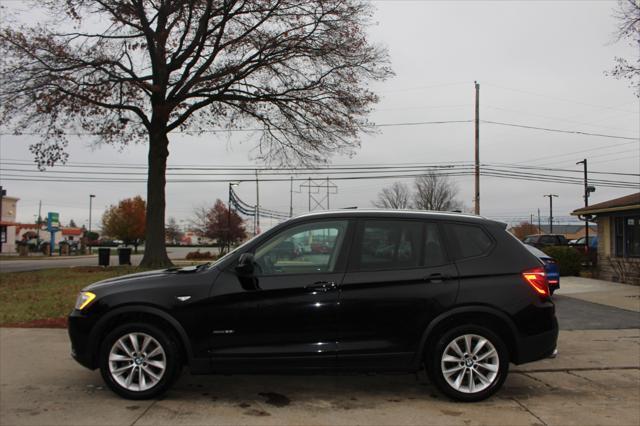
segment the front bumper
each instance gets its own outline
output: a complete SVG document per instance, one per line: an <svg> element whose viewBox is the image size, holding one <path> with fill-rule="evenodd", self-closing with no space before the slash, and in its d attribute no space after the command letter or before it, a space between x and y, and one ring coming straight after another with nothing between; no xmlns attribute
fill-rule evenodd
<svg viewBox="0 0 640 426"><path fill-rule="evenodd" d="M75 310L68 316L68 332L71 344L71 356L79 363L85 367L93 370L97 368L94 357L94 353L91 341L91 332L93 321L83 315L79 311Z"/></svg>

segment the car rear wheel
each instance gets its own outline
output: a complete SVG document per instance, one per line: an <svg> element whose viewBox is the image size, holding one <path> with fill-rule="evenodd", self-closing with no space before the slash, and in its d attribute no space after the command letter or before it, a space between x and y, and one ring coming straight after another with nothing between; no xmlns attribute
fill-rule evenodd
<svg viewBox="0 0 640 426"><path fill-rule="evenodd" d="M161 329L151 324L140 323L138 324L129 324L118 327L108 334L103 342L100 355L100 370L105 383L116 393L128 399L146 399L155 397L165 392L173 383L180 372L179 348L170 335Z"/></svg>
<svg viewBox="0 0 640 426"><path fill-rule="evenodd" d="M462 401L471 402L484 400L496 392L503 384L508 372L508 352L504 343L500 337L485 327L472 325L466 325L457 327L442 334L432 349L429 364L430 374L439 390L451 398Z"/></svg>

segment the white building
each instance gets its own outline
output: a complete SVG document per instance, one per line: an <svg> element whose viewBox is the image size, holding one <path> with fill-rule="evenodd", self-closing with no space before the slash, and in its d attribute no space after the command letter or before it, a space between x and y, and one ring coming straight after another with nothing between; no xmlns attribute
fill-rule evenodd
<svg viewBox="0 0 640 426"><path fill-rule="evenodd" d="M2 253L16 253L16 248L15 242L16 238L16 226L17 204L20 198L5 196L2 199L2 213L0 219L0 247Z"/></svg>

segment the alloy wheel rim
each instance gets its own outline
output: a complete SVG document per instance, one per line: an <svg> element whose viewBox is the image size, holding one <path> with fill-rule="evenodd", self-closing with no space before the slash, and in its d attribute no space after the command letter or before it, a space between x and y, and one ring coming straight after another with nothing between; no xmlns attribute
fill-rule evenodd
<svg viewBox="0 0 640 426"><path fill-rule="evenodd" d="M455 338L446 346L441 358L441 371L448 384L457 391L469 394L477 393L486 389L494 383L498 375L500 365L498 353L494 345L485 337L474 334L465 334Z"/></svg>
<svg viewBox="0 0 640 426"><path fill-rule="evenodd" d="M134 332L124 335L115 342L110 350L108 362L110 375L118 385L130 391L139 392L151 389L159 383L166 371L166 355L163 347L155 338L145 333Z"/></svg>

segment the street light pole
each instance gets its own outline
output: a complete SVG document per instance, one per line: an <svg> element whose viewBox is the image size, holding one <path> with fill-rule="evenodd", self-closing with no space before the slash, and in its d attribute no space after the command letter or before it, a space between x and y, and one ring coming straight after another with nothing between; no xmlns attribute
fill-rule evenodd
<svg viewBox="0 0 640 426"><path fill-rule="evenodd" d="M583 164L584 176L584 206L588 208L588 199L591 192L595 191L595 187L589 187L588 183L587 160L586 158L581 161L577 162L576 165ZM589 222L587 217L585 214L585 253L588 263L589 261L589 249L590 251L589 242Z"/></svg>
<svg viewBox="0 0 640 426"><path fill-rule="evenodd" d="M548 195L543 195L543 197L549 197L550 207L549 226L550 228L549 233L552 234L553 232L553 197L558 197L558 195L554 194L546 194Z"/></svg>
<svg viewBox="0 0 640 426"><path fill-rule="evenodd" d="M88 229L90 233L92 230L92 201L95 196L94 194L90 194L89 197L89 220Z"/></svg>
<svg viewBox="0 0 640 426"><path fill-rule="evenodd" d="M88 230L90 234L92 231L92 201L95 196L94 194L90 194L89 197L89 217ZM88 244L89 248L89 254L92 254L91 246L92 245Z"/></svg>
<svg viewBox="0 0 640 426"><path fill-rule="evenodd" d="M227 244L228 252L230 252L231 248L231 203L232 187L238 185L238 183L233 182L229 182L229 190L228 209L228 213L227 234Z"/></svg>

